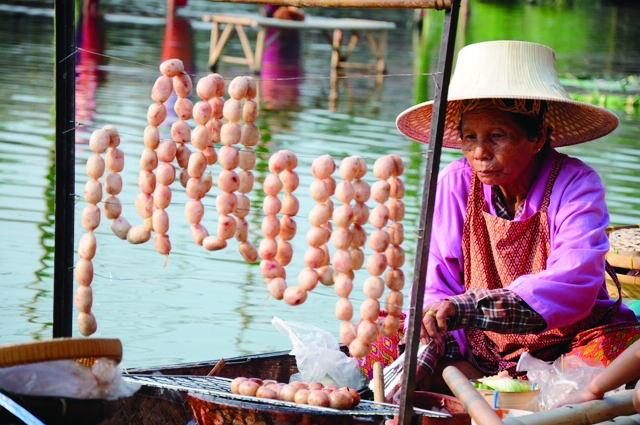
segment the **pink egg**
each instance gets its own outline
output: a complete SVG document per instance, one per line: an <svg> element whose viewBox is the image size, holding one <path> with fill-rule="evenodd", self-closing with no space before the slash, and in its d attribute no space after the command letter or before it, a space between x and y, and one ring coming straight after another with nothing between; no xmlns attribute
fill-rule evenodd
<svg viewBox="0 0 640 425"><path fill-rule="evenodd" d="M188 74L184 73L185 74L180 74L173 77L172 81L173 85L173 89L175 90L178 97L187 97L191 93L193 85L191 78Z"/></svg>
<svg viewBox="0 0 640 425"><path fill-rule="evenodd" d="M187 187L188 179L189 181L190 177L186 169L182 169L180 173L179 179L182 186L185 188Z"/></svg>
<svg viewBox="0 0 640 425"><path fill-rule="evenodd" d="M379 203L383 203L387 201L390 195L390 184L385 180L379 180L374 183L372 189L372 197L375 201Z"/></svg>
<svg viewBox="0 0 640 425"><path fill-rule="evenodd" d="M293 216L297 215L299 208L299 202L297 198L293 195L289 193L285 193L282 202L282 206L280 211L281 213Z"/></svg>
<svg viewBox="0 0 640 425"><path fill-rule="evenodd" d="M152 217L153 227L154 231L158 233L163 234L167 233L169 229L169 217L166 211L162 209L157 209L153 212Z"/></svg>
<svg viewBox="0 0 640 425"><path fill-rule="evenodd" d="M322 249L311 246L306 251L304 255L304 262L308 268L317 268L321 267L324 257L324 252Z"/></svg>
<svg viewBox="0 0 640 425"><path fill-rule="evenodd" d="M340 298L336 304L335 311L336 316L339 320L348 321L353 317L353 307L350 301L346 298Z"/></svg>
<svg viewBox="0 0 640 425"><path fill-rule="evenodd" d="M216 209L219 215L228 215L232 213L236 209L237 203L237 196L233 193L221 192L223 193L218 194L216 198Z"/></svg>
<svg viewBox="0 0 640 425"><path fill-rule="evenodd" d="M82 286L88 286L91 284L94 274L94 270L92 262L89 260L81 259L76 263L75 270L75 278L77 283Z"/></svg>
<svg viewBox="0 0 640 425"><path fill-rule="evenodd" d="M403 289L405 281L405 279L403 271L399 269L391 269L386 272L385 277L386 284L388 288L394 291L399 291Z"/></svg>
<svg viewBox="0 0 640 425"><path fill-rule="evenodd" d="M150 238L151 235L149 230L143 225L138 225L131 228L127 234L127 239L129 243L134 244L139 244L147 242Z"/></svg>
<svg viewBox="0 0 640 425"><path fill-rule="evenodd" d="M156 168L158 164L158 160L156 152L153 149L145 148L141 154L140 165L140 169L147 171L152 171Z"/></svg>
<svg viewBox="0 0 640 425"><path fill-rule="evenodd" d="M285 292L287 288L287 284L283 278L274 278L268 283L267 287L270 294L274 299L278 300L282 300Z"/></svg>
<svg viewBox="0 0 640 425"><path fill-rule="evenodd" d="M122 207L121 203L117 197L112 196L108 196L104 201L104 213L106 218L111 220L116 218L120 216L122 211Z"/></svg>
<svg viewBox="0 0 640 425"><path fill-rule="evenodd" d="M168 163L172 162L175 158L176 154L176 150L177 150L175 142L167 140L169 141L164 141L160 143L157 149L157 159L163 162Z"/></svg>
<svg viewBox="0 0 640 425"><path fill-rule="evenodd" d="M151 217L153 210L153 197L149 194L140 193L136 196L135 201L135 207L137 211L141 218L147 218Z"/></svg>
<svg viewBox="0 0 640 425"><path fill-rule="evenodd" d="M293 254L293 250L292 245L288 241L284 240L280 240L278 243L277 250L276 259L283 267L287 265L291 262Z"/></svg>
<svg viewBox="0 0 640 425"><path fill-rule="evenodd" d="M236 191L239 187L239 178L235 172L230 170L222 170L218 176L218 187L224 192L232 192Z"/></svg>
<svg viewBox="0 0 640 425"><path fill-rule="evenodd" d="M400 178L396 177L389 177L388 181L390 185L390 197L397 199L402 199L405 194L405 188L404 184Z"/></svg>
<svg viewBox="0 0 640 425"><path fill-rule="evenodd" d="M101 177L104 173L105 165L105 160L98 154L94 154L88 158L86 166L87 175L93 179L97 179Z"/></svg>
<svg viewBox="0 0 640 425"><path fill-rule="evenodd" d="M389 242L393 245L400 246L404 240L404 229L402 223L398 222L394 222L387 227L387 232L389 236Z"/></svg>
<svg viewBox="0 0 640 425"><path fill-rule="evenodd" d="M328 177L324 179L321 179L329 185L330 193L331 195L335 194L336 189L337 185L336 180L332 177Z"/></svg>
<svg viewBox="0 0 640 425"><path fill-rule="evenodd" d="M281 172L287 168L289 161L288 156L281 151L280 151L271 155L269 159L269 171L272 173L277 174Z"/></svg>
<svg viewBox="0 0 640 425"><path fill-rule="evenodd" d="M405 259L405 255L404 250L398 246L390 245L385 252L385 254L389 267L396 269L400 268L404 265Z"/></svg>
<svg viewBox="0 0 640 425"><path fill-rule="evenodd" d="M396 166L394 159L390 156L384 156L375 161L373 171L375 177L382 180L386 180L395 172Z"/></svg>
<svg viewBox="0 0 640 425"><path fill-rule="evenodd" d="M203 239L202 247L209 251L215 251L220 250L226 248L227 244L226 240L219 236L208 236Z"/></svg>
<svg viewBox="0 0 640 425"><path fill-rule="evenodd" d="M244 170L251 170L255 167L256 159L256 155L252 148L244 148L239 150L239 167Z"/></svg>
<svg viewBox="0 0 640 425"><path fill-rule="evenodd" d="M369 220L373 227L375 227L379 229L383 227L387 224L389 217L389 209L384 205L378 205L370 212Z"/></svg>
<svg viewBox="0 0 640 425"><path fill-rule="evenodd" d="M363 285L363 292L368 298L372 298L377 299L381 297L384 292L385 286L385 282L380 277L374 276L369 276L365 281Z"/></svg>
<svg viewBox="0 0 640 425"><path fill-rule="evenodd" d="M92 290L90 286L79 286L76 291L74 299L75 299L75 304L79 312L88 314L91 312L92 302L93 301Z"/></svg>
<svg viewBox="0 0 640 425"><path fill-rule="evenodd" d="M184 121L188 120L192 117L193 107L193 103L187 98L178 98L174 105L174 111L180 120L184 120Z"/></svg>
<svg viewBox="0 0 640 425"><path fill-rule="evenodd" d="M156 149L159 143L160 137L158 127L149 125L145 129L143 135L143 139L145 146L151 149ZM182 123L187 126L187 130L189 128L188 124L183 121L179 121L174 123L172 127L177 125L177 123Z"/></svg>
<svg viewBox="0 0 640 425"><path fill-rule="evenodd" d="M280 179L283 185L285 192L292 192L296 190L299 185L299 178L298 174L294 171L285 170L280 173Z"/></svg>
<svg viewBox="0 0 640 425"><path fill-rule="evenodd" d="M228 91L231 98L239 100L245 97L247 93L249 86L249 82L246 77L240 76L233 79L229 85Z"/></svg>
<svg viewBox="0 0 640 425"><path fill-rule="evenodd" d="M376 253L369 256L367 260L367 271L373 276L379 276L383 273L387 266L387 259L384 253Z"/></svg>
<svg viewBox="0 0 640 425"><path fill-rule="evenodd" d="M209 234L206 228L200 224L192 224L190 228L190 232L193 238L197 245L202 245L204 238L205 238L210 235Z"/></svg>
<svg viewBox="0 0 640 425"><path fill-rule="evenodd" d="M258 127L253 123L245 123L241 129L241 136L240 141L245 147L249 147L257 145L260 139L260 131Z"/></svg>
<svg viewBox="0 0 640 425"><path fill-rule="evenodd" d="M121 172L124 167L124 152L118 148L113 148L109 150L106 156L106 166L110 171L115 172Z"/></svg>
<svg viewBox="0 0 640 425"><path fill-rule="evenodd" d="M147 119L149 124L156 127L162 124L166 118L167 114L166 108L164 104L158 103L154 103L149 106L147 113Z"/></svg>
<svg viewBox="0 0 640 425"><path fill-rule="evenodd" d="M331 214L328 205L322 204L316 204L312 209L309 214L309 220L312 226L320 226L326 222L331 218Z"/></svg>
<svg viewBox="0 0 640 425"><path fill-rule="evenodd" d="M210 74L204 77L199 80L196 86L196 92L199 97L203 99L207 100L216 96L217 92L217 79Z"/></svg>
<svg viewBox="0 0 640 425"><path fill-rule="evenodd" d="M177 147L176 153L176 157L178 164L182 169L187 168L190 156L191 156L191 150L186 146L182 144L178 144Z"/></svg>
<svg viewBox="0 0 640 425"><path fill-rule="evenodd" d="M229 216L220 216L218 223L218 236L226 240L233 238L236 232L236 218Z"/></svg>
<svg viewBox="0 0 640 425"><path fill-rule="evenodd" d="M379 326L375 323L371 321L367 320L363 320L358 324L357 329L357 338L361 340L364 344L370 344L374 342L377 338L379 330Z"/></svg>
<svg viewBox="0 0 640 425"><path fill-rule="evenodd" d="M169 236L165 234L157 233L153 238L154 245L158 253L162 255L168 255L171 250L171 244Z"/></svg>
<svg viewBox="0 0 640 425"><path fill-rule="evenodd" d="M356 337L356 329L354 324L348 321L343 321L340 325L340 341L347 346L351 344Z"/></svg>
<svg viewBox="0 0 640 425"><path fill-rule="evenodd" d="M356 155L352 157L355 158L357 162L359 167L357 172L355 176L356 179L360 179L365 176L368 170L368 168L365 159L360 156Z"/></svg>
<svg viewBox="0 0 640 425"><path fill-rule="evenodd" d="M334 271L330 266L326 265L324 266L319 268L317 271L319 278L320 283L321 283L325 286L330 286L334 285ZM327 260L328 262L328 257Z"/></svg>
<svg viewBox="0 0 640 425"><path fill-rule="evenodd" d="M359 173L360 169L360 165L356 157L347 157L341 161L339 170L341 178L344 180L349 181L353 180Z"/></svg>
<svg viewBox="0 0 640 425"><path fill-rule="evenodd" d="M224 98L220 97L214 97L208 101L212 108L212 117L218 120L222 119L223 117L223 113L225 101Z"/></svg>
<svg viewBox="0 0 640 425"><path fill-rule="evenodd" d="M299 305L306 301L307 295L307 291L297 286L288 287L283 294L284 300L287 304L294 306Z"/></svg>
<svg viewBox="0 0 640 425"><path fill-rule="evenodd" d="M212 143L219 143L220 141L220 131L223 124L222 123L219 119L211 119L206 125L206 126L209 130L211 138Z"/></svg>
<svg viewBox="0 0 640 425"><path fill-rule="evenodd" d="M397 316L402 312L403 296L401 292L397 291L392 291L387 294L386 301L385 309L390 315Z"/></svg>
<svg viewBox="0 0 640 425"><path fill-rule="evenodd" d="M265 215L277 215L280 211L282 206L282 202L275 196L268 195L264 198L263 203L263 211Z"/></svg>
<svg viewBox="0 0 640 425"><path fill-rule="evenodd" d="M405 213L405 205L401 200L397 199L392 199L387 202L386 206L388 207L389 215L390 219L397 222L403 220Z"/></svg>
<svg viewBox="0 0 640 425"><path fill-rule="evenodd" d="M237 123L233 122L228 122L221 126L220 133L220 140L224 145L229 146L240 143L241 139L241 127Z"/></svg>
<svg viewBox="0 0 640 425"><path fill-rule="evenodd" d="M211 145L202 150L203 155L205 156L206 162L208 165L212 165L216 163L217 161L217 154L215 150L212 145Z"/></svg>
<svg viewBox="0 0 640 425"><path fill-rule="evenodd" d="M158 184L154 192L153 197L154 206L157 208L163 209L167 208L170 204L172 196L171 189L167 186L162 184Z"/></svg>
<svg viewBox="0 0 640 425"><path fill-rule="evenodd" d="M95 318L92 313L87 313L81 312L78 316L78 328L83 336L87 337L91 335L96 332L97 328L97 323Z"/></svg>
<svg viewBox="0 0 640 425"><path fill-rule="evenodd" d="M404 171L404 164L400 156L399 156L395 154L390 154L392 155L388 155L394 160L395 167L394 171L391 176L397 176L395 177L402 175Z"/></svg>
<svg viewBox="0 0 640 425"><path fill-rule="evenodd" d="M171 78L163 75L163 76L158 77L152 89L151 97L155 102L162 103L166 102L172 92L173 88Z"/></svg>
<svg viewBox="0 0 640 425"><path fill-rule="evenodd" d="M381 330L381 333L385 336L391 336L397 333L400 327L400 321L398 317L390 315L385 317Z"/></svg>
<svg viewBox="0 0 640 425"><path fill-rule="evenodd" d="M195 224L199 224L204 214L204 208L203 204L198 200L192 199L187 202L185 209L185 217L189 223Z"/></svg>
<svg viewBox="0 0 640 425"><path fill-rule="evenodd" d="M173 141L177 143L188 143L191 139L191 131L190 127L186 121L178 120L172 124L171 131L172 142ZM151 140L155 140L155 146L148 144L145 136L145 145L153 149L159 144L156 139L149 139ZM145 132L146 135L146 129Z"/></svg>
<svg viewBox="0 0 640 425"><path fill-rule="evenodd" d="M226 87L225 85L224 78L220 75L216 73L212 73L214 74L211 74L211 78L216 81L216 96L220 97L224 95L226 91Z"/></svg>
<svg viewBox="0 0 640 425"><path fill-rule="evenodd" d="M361 269L364 263L364 253L361 249L355 248L351 248L349 251L351 255L352 261L352 268L353 270L357 270Z"/></svg>
<svg viewBox="0 0 640 425"><path fill-rule="evenodd" d="M353 217L353 208L350 206L345 204L335 209L332 216L334 224L339 227L347 228L351 224Z"/></svg>
<svg viewBox="0 0 640 425"><path fill-rule="evenodd" d="M276 196L279 193L283 186L277 174L270 174L265 177L263 184L263 188L264 192L268 195Z"/></svg>
<svg viewBox="0 0 640 425"><path fill-rule="evenodd" d="M193 113L193 119L199 124L205 126L212 117L212 107L208 102L204 101L200 101L195 104L193 108L192 115Z"/></svg>
<svg viewBox="0 0 640 425"><path fill-rule="evenodd" d="M306 240L308 244L312 247L319 248L326 243L329 237L329 232L325 229L321 227L316 226L312 226L307 232L306 236Z"/></svg>
<svg viewBox="0 0 640 425"><path fill-rule="evenodd" d="M112 221L110 227L113 233L118 237L123 240L127 239L128 232L131 228L131 226L128 222L124 217L120 216Z"/></svg>
<svg viewBox="0 0 640 425"><path fill-rule="evenodd" d="M209 173L202 178L204 183L205 188L205 192L208 193L213 185L213 178L211 173Z"/></svg>
<svg viewBox="0 0 640 425"><path fill-rule="evenodd" d="M178 59L170 59L162 62L159 67L161 73L166 76L170 78L174 77L184 72L184 66L182 61Z"/></svg>
<svg viewBox="0 0 640 425"><path fill-rule="evenodd" d="M253 122L256 120L258 113L258 107L256 102L252 100L247 100L242 110L242 117L245 122Z"/></svg>
<svg viewBox="0 0 640 425"><path fill-rule="evenodd" d="M374 251L379 252L384 252L389 245L389 241L390 239L389 235L386 231L379 229L375 229L371 234L369 240L369 245Z"/></svg>
<svg viewBox="0 0 640 425"><path fill-rule="evenodd" d="M202 177L206 169L207 165L205 156L200 152L195 152L189 156L187 171L190 177L195 177L197 178Z"/></svg>
<svg viewBox="0 0 640 425"><path fill-rule="evenodd" d="M244 242L239 245L239 250L245 261L249 263L253 263L257 260L258 256L257 251L253 245L248 242Z"/></svg>
<svg viewBox="0 0 640 425"><path fill-rule="evenodd" d="M322 249L324 253L324 257L322 265L323 267L325 266L329 266L330 262L330 253L328 248L326 244L319 247Z"/></svg>
<svg viewBox="0 0 640 425"><path fill-rule="evenodd" d="M79 242L78 253L81 258L87 260L91 260L95 255L97 243L95 236L93 232L89 232L82 235Z"/></svg>
<svg viewBox="0 0 640 425"><path fill-rule="evenodd" d="M354 196L355 191L352 185L349 181L344 181L339 183L336 187L335 192L335 196L338 201L346 204L350 203Z"/></svg>
<svg viewBox="0 0 640 425"><path fill-rule="evenodd" d="M351 228L351 237L352 235L351 247L358 248L364 246L366 242L367 238L367 234L363 227L358 224L354 224Z"/></svg>
<svg viewBox="0 0 640 425"><path fill-rule="evenodd" d="M110 195L117 195L121 192L122 188L122 180L121 176L117 173L110 173L105 176L105 192Z"/></svg>
<svg viewBox="0 0 640 425"><path fill-rule="evenodd" d="M311 291L317 286L319 279L318 273L314 270L310 268L306 268L301 271L298 276L298 286L306 291Z"/></svg>
<svg viewBox="0 0 640 425"><path fill-rule="evenodd" d="M89 144L90 149L97 154L106 152L109 147L110 143L110 133L103 129L98 129L93 132L90 137ZM152 105L158 105L154 104Z"/></svg>
<svg viewBox="0 0 640 425"><path fill-rule="evenodd" d="M232 170L236 168L239 164L239 154L238 150L231 146L224 146L219 149L218 155L218 162L223 169L228 170Z"/></svg>
<svg viewBox="0 0 640 425"><path fill-rule="evenodd" d="M253 99L256 97L257 93L257 84L256 80L252 77L250 76L246 76L247 84L247 91L245 95L246 99Z"/></svg>
<svg viewBox="0 0 640 425"><path fill-rule="evenodd" d="M345 274L339 272L334 278L334 290L337 295L342 298L348 298L353 289L353 283L351 278Z"/></svg>
<svg viewBox="0 0 640 425"><path fill-rule="evenodd" d="M211 142L209 130L204 125L199 125L191 132L191 142L194 147L199 150L203 150L210 146L212 142Z"/></svg>
<svg viewBox="0 0 640 425"><path fill-rule="evenodd" d="M237 174L240 182L239 186L238 191L242 193L248 193L252 191L254 182L254 177L253 173L249 171L244 170Z"/></svg>
<svg viewBox="0 0 640 425"><path fill-rule="evenodd" d="M334 204L332 200L331 199L327 199L323 204L325 204L329 209L330 216L332 216L332 215L334 211ZM332 228L328 229L331 230L331 229ZM331 224L330 222L329 225Z"/></svg>
<svg viewBox="0 0 640 425"><path fill-rule="evenodd" d="M330 155L325 154L315 159L312 164L311 171L312 175L318 179L324 179L330 176L334 172L336 167L335 162Z"/></svg>
<svg viewBox="0 0 640 425"><path fill-rule="evenodd" d="M247 241L248 233L248 223L246 219L236 217L236 232L235 236L238 241L241 242L245 242Z"/></svg>
<svg viewBox="0 0 640 425"><path fill-rule="evenodd" d="M277 217L273 216L265 216L263 219L261 228L264 235L268 238L275 239L278 235L280 231L280 222Z"/></svg>
<svg viewBox="0 0 640 425"><path fill-rule="evenodd" d="M352 270L352 261L351 256L349 251L343 250L338 250L333 254L332 261L332 265L334 269L338 272L347 273Z"/></svg>
<svg viewBox="0 0 640 425"><path fill-rule="evenodd" d="M250 200L247 196L240 194L236 194L237 201L237 205L234 214L239 218L244 218L249 213L250 209Z"/></svg>
<svg viewBox="0 0 640 425"><path fill-rule="evenodd" d="M292 240L296 233L297 227L295 220L289 216L285 215L280 218L280 228L279 235L282 240Z"/></svg>
<svg viewBox="0 0 640 425"><path fill-rule="evenodd" d="M354 190L354 198L357 203L363 203L369 200L371 194L371 190L369 185L367 182L357 179L352 182Z"/></svg>
<svg viewBox="0 0 640 425"><path fill-rule="evenodd" d="M223 110L223 117L230 122L235 122L239 121L242 115L243 109L241 104L239 100L235 99L229 99L224 103Z"/></svg>
<svg viewBox="0 0 640 425"><path fill-rule="evenodd" d="M151 194L155 189L156 181L154 173L150 171L141 170L139 174L138 182L141 192L147 194Z"/></svg>
<svg viewBox="0 0 640 425"><path fill-rule="evenodd" d="M109 133L110 139L109 147L114 148L115 148L120 145L120 138L119 133L115 126L114 126L110 124L104 126L103 129Z"/></svg>
<svg viewBox="0 0 640 425"><path fill-rule="evenodd" d="M379 317L380 308L380 304L376 299L368 298L367 300L363 301L360 308L361 319L365 320L374 321Z"/></svg>
<svg viewBox="0 0 640 425"><path fill-rule="evenodd" d="M334 247L340 250L346 250L350 247L351 243L351 234L349 228L338 227L332 232L331 237L331 241Z"/></svg>
<svg viewBox="0 0 640 425"><path fill-rule="evenodd" d="M260 264L260 268L262 276L268 279L272 279L277 277L281 277L282 272L282 268L278 262L274 259L267 260L263 259Z"/></svg>

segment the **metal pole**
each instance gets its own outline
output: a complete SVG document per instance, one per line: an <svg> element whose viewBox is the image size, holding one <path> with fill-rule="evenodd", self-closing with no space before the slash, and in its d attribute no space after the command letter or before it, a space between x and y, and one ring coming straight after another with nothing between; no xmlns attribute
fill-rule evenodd
<svg viewBox="0 0 640 425"><path fill-rule="evenodd" d="M454 52L460 0L454 0L451 8L445 11L444 22L436 82L436 89L433 107L430 139L427 151L426 172L422 200L414 275L411 291L411 306L407 336L407 343L403 368L399 424L410 425L413 415L413 402L415 386L415 378L417 366L417 354L420 336L423 303L434 206L446 112L448 91Z"/></svg>
<svg viewBox="0 0 640 425"><path fill-rule="evenodd" d="M55 41L55 78L56 143L55 214L54 291L53 322L53 337L71 337L72 330L74 236L74 217L75 145L75 77L75 45L74 0L55 0L54 13Z"/></svg>

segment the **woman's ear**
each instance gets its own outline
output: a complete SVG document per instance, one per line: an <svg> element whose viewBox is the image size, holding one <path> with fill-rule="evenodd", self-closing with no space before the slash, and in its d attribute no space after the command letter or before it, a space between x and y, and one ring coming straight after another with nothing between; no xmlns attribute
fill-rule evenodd
<svg viewBox="0 0 640 425"><path fill-rule="evenodd" d="M542 127L540 131L533 141L535 143L536 147L536 151L540 151L543 147L544 146L548 136L548 126L547 122L543 122Z"/></svg>

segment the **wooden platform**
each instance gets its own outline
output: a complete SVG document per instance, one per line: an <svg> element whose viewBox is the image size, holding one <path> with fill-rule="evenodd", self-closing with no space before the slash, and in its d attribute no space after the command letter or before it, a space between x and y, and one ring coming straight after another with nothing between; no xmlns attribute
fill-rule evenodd
<svg viewBox="0 0 640 425"><path fill-rule="evenodd" d="M213 69L219 61L247 65L252 72L259 73L264 50L274 39L266 40L266 30L271 27L280 30L320 30L332 47L331 59L331 67L332 71L342 68L362 68L371 69L381 73L385 72L386 46L386 32L395 28L395 24L391 22L344 18L330 18L307 16L304 21L292 21L253 15L208 14L204 16L203 21L212 23L209 59L209 67ZM361 63L347 62L348 58L363 36L367 39L375 63ZM224 48L235 31L240 40L245 57L221 56ZM251 45L246 32L247 27L257 28L257 35L254 49ZM346 49L342 49L342 42L347 31L351 33Z"/></svg>

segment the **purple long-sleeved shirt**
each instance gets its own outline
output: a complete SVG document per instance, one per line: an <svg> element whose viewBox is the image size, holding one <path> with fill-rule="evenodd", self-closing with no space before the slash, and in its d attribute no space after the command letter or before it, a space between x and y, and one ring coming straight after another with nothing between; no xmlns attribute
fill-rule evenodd
<svg viewBox="0 0 640 425"><path fill-rule="evenodd" d="M567 157L553 187L548 211L550 234L551 253L545 270L538 273L520 276L508 287L544 318L549 329L562 327L573 323L587 316L594 306L607 307L615 302L609 298L604 281L605 254L610 247L605 231L609 218L604 196L605 191L597 172L576 158ZM464 292L463 274L462 237L472 170L465 158L448 164L439 176L437 189L425 293L424 305ZM546 186L557 152L553 149L541 167L527 196L522 214L513 221L525 220L540 209ZM612 323L619 322L636 321L635 315L623 305L619 313L612 319ZM463 330L452 331L459 344L462 356L466 351L467 345ZM484 185L484 193L490 215L496 215L491 200L491 186Z"/></svg>

